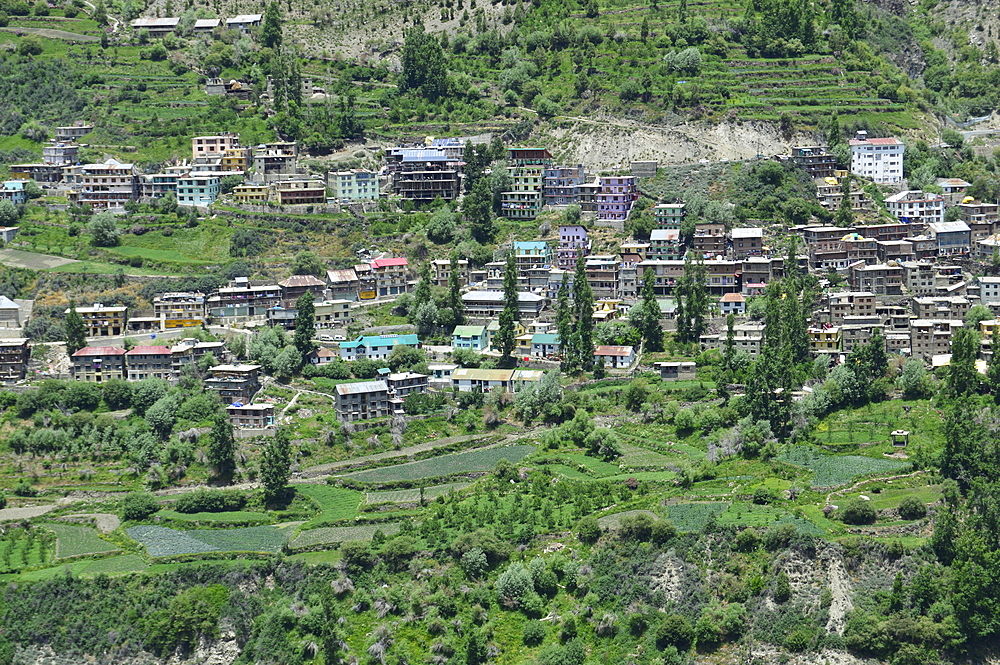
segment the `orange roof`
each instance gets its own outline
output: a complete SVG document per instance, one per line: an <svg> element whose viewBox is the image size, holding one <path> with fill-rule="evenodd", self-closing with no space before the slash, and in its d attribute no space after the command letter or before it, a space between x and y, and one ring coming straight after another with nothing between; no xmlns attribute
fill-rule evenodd
<svg viewBox="0 0 1000 665"><path fill-rule="evenodd" d="M738 293L728 293L724 294L720 300L720 302L745 302L744 296Z"/></svg>
<svg viewBox="0 0 1000 665"><path fill-rule="evenodd" d="M594 355L601 356L614 356L618 357L623 356L627 356L633 353L633 347L629 346L597 346L595 349Z"/></svg>

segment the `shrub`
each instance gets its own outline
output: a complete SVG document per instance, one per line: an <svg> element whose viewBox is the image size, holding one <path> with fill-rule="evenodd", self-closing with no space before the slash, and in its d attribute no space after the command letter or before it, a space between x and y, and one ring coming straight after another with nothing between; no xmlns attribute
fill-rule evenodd
<svg viewBox="0 0 1000 665"><path fill-rule="evenodd" d="M790 579L785 571L781 571L776 578L773 594L774 601L778 603L783 603L791 599L792 591L790 584Z"/></svg>
<svg viewBox="0 0 1000 665"><path fill-rule="evenodd" d="M776 498L773 492L766 488L761 487L756 489L753 494L752 498L753 504L763 505L767 505L773 502Z"/></svg>
<svg viewBox="0 0 1000 665"><path fill-rule="evenodd" d="M181 496L171 507L174 511L187 514L203 512L226 512L242 510L246 503L246 497L240 492L236 490L198 490L192 493Z"/></svg>
<svg viewBox="0 0 1000 665"><path fill-rule="evenodd" d="M927 513L926 505L917 496L906 496L901 501L898 508L900 516L906 520L916 520L925 517Z"/></svg>
<svg viewBox="0 0 1000 665"><path fill-rule="evenodd" d="M17 496L26 497L33 497L37 495L37 490L33 488L30 482L27 478L21 477L12 492Z"/></svg>
<svg viewBox="0 0 1000 665"><path fill-rule="evenodd" d="M22 37L17 49L19 54L33 56L41 54L43 51L41 40L33 35Z"/></svg>
<svg viewBox="0 0 1000 665"><path fill-rule="evenodd" d="M634 540L642 542L648 542L651 538L653 526L653 518L645 513L640 513L635 515L626 517L621 519L618 531L621 538L628 540Z"/></svg>
<svg viewBox="0 0 1000 665"><path fill-rule="evenodd" d="M657 649L663 650L670 646L676 647L680 652L688 650L694 637L694 629L686 618L679 614L671 614L664 618L656 630L655 639Z"/></svg>
<svg viewBox="0 0 1000 665"><path fill-rule="evenodd" d="M122 519L129 521L139 521L147 519L159 510L159 505L154 496L147 492L130 492L124 498L122 504Z"/></svg>
<svg viewBox="0 0 1000 665"><path fill-rule="evenodd" d="M534 595L534 585L531 575L522 563L513 563L498 578L495 586L500 604L506 607L518 608L527 600L529 595Z"/></svg>
<svg viewBox="0 0 1000 665"><path fill-rule="evenodd" d="M844 508L842 512L842 519L846 524L857 525L874 524L877 517L877 512L871 502L857 498L850 501Z"/></svg>
<svg viewBox="0 0 1000 665"><path fill-rule="evenodd" d="M461 565L467 576L471 579L475 579L481 577L486 571L488 567L488 561L485 553L480 547L474 547L462 554L461 561Z"/></svg>
<svg viewBox="0 0 1000 665"><path fill-rule="evenodd" d="M660 519L653 523L651 534L651 541L656 544L662 544L676 537L677 533L677 529L671 521L664 519Z"/></svg>
<svg viewBox="0 0 1000 665"><path fill-rule="evenodd" d="M6 496L1 490L0 492L0 509L2 509L6 507L7 499L6 500Z"/></svg>
<svg viewBox="0 0 1000 665"><path fill-rule="evenodd" d="M529 620L524 626L522 636L523 643L527 646L536 646L545 640L546 630L544 624L538 620Z"/></svg>
<svg viewBox="0 0 1000 665"><path fill-rule="evenodd" d="M601 537L602 533L601 529L596 519L592 516L586 516L579 521L576 526L577 536L581 542L590 544L595 542Z"/></svg>

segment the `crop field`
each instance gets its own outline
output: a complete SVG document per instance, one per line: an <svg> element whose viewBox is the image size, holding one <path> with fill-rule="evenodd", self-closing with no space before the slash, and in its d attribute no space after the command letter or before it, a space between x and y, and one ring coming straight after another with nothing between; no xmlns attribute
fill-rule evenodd
<svg viewBox="0 0 1000 665"><path fill-rule="evenodd" d="M140 525L131 527L126 530L129 536L144 546L150 556L157 557L173 556L187 554L196 554L208 552L219 551L219 548L208 544L177 530L156 526Z"/></svg>
<svg viewBox="0 0 1000 665"><path fill-rule="evenodd" d="M672 522L679 532L700 532L706 525L713 515L717 517L729 508L729 503L693 503L669 505L666 509L666 517Z"/></svg>
<svg viewBox="0 0 1000 665"><path fill-rule="evenodd" d="M929 400L889 400L882 403L869 405L856 409L839 411L818 424L816 428L816 441L824 445L848 446L871 442L888 444L890 431L901 429L910 431L910 446L926 446L935 447L941 439L941 416Z"/></svg>
<svg viewBox="0 0 1000 665"><path fill-rule="evenodd" d="M93 527L58 524L47 524L46 528L55 533L57 537L55 555L57 559L89 554L113 552L119 550L116 546L100 538L97 531Z"/></svg>
<svg viewBox="0 0 1000 665"><path fill-rule="evenodd" d="M319 505L321 512L310 520L304 528L310 528L309 524L316 524L335 520L352 519L357 515L359 505L364 499L363 493L355 490L327 485L318 485L306 484L294 486L297 492L308 497Z"/></svg>
<svg viewBox="0 0 1000 665"><path fill-rule="evenodd" d="M215 548L219 551L267 552L276 553L280 552L288 538L290 527L262 526L244 528L201 530L188 533L193 533L197 540Z"/></svg>
<svg viewBox="0 0 1000 665"><path fill-rule="evenodd" d="M166 519L191 522L210 522L244 524L254 523L263 524L271 523L272 519L270 515L264 513L248 511L184 513L168 510L162 510L157 514Z"/></svg>
<svg viewBox="0 0 1000 665"><path fill-rule="evenodd" d="M798 446L783 453L775 458L780 461L805 468L815 472L811 482L812 487L834 487L846 484L860 476L875 474L886 474L892 472L898 472L909 466L905 461L875 458L851 455L845 456L826 455L806 446Z"/></svg>
<svg viewBox="0 0 1000 665"><path fill-rule="evenodd" d="M149 565L141 556L134 554L126 554L94 560L82 560L24 573L18 579L22 581L39 581L53 578L68 572L76 576L95 576L100 574L113 575L141 572L149 569Z"/></svg>
<svg viewBox="0 0 1000 665"><path fill-rule="evenodd" d="M741 502L735 502L724 512L718 516L718 524L733 525L739 527L765 527L786 524L793 524L801 534L820 536L824 535L824 531L810 521L796 516L781 508L764 505L758 505Z"/></svg>
<svg viewBox="0 0 1000 665"><path fill-rule="evenodd" d="M517 445L450 454L425 460L353 473L343 476L361 482L383 482L408 481L449 476L457 474L487 471L491 469L503 458L511 462L518 462L534 452L536 448L530 445Z"/></svg>
<svg viewBox="0 0 1000 665"><path fill-rule="evenodd" d="M940 484L920 487L892 489L886 488L875 491L863 485L858 492L849 493L837 498L835 502L842 503L863 495L869 498L874 507L879 510L897 507L902 499L907 496L915 496L926 504L934 503L941 500L942 496Z"/></svg>
<svg viewBox="0 0 1000 665"><path fill-rule="evenodd" d="M636 516L640 514L645 514L656 520L657 516L649 510L631 510L604 516L598 519L598 523L602 529L617 528L623 519Z"/></svg>
<svg viewBox="0 0 1000 665"><path fill-rule="evenodd" d="M619 461L624 465L630 467L644 467L674 465L679 461L679 457L671 457L662 453L630 444L621 445L623 454Z"/></svg>
<svg viewBox="0 0 1000 665"><path fill-rule="evenodd" d="M414 489L374 491L365 494L366 502L370 504L385 503L412 503L420 501L420 488ZM424 488L424 500L429 501L443 495L447 495L452 491L459 491L468 487L472 484L465 482L457 482L431 486Z"/></svg>
<svg viewBox="0 0 1000 665"><path fill-rule="evenodd" d="M326 527L302 531L291 543L292 549L301 549L321 545L332 545L344 542L355 541L369 541L377 530L388 536L396 534L400 529L400 523L389 523L336 527Z"/></svg>
<svg viewBox="0 0 1000 665"><path fill-rule="evenodd" d="M586 480L592 477L576 468L562 464L551 464L544 467L555 473L571 479Z"/></svg>
<svg viewBox="0 0 1000 665"><path fill-rule="evenodd" d="M15 572L24 568L39 566L47 563L52 559L54 540L52 533L42 529L34 529L14 528L8 530L0 541L0 573L6 573Z"/></svg>

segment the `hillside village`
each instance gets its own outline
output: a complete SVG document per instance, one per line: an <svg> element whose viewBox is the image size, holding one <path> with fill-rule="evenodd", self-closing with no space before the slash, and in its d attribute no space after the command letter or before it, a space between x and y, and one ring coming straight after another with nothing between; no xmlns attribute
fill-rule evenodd
<svg viewBox="0 0 1000 665"><path fill-rule="evenodd" d="M681 3L593 0L283 3L0 0L0 556L0 665L411 665L749 665L953 665L994 662L1000 627L1000 465L1000 153L996 111L1000 32L988 6L766 0Z"/></svg>

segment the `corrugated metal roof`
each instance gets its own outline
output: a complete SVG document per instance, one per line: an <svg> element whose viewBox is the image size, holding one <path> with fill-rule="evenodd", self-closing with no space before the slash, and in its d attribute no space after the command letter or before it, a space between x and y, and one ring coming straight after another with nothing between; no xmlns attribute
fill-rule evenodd
<svg viewBox="0 0 1000 665"><path fill-rule="evenodd" d="M388 387L385 381L379 380L377 381L369 381L353 383L341 384L336 385L335 388L338 395L345 395L362 394L374 392L388 392Z"/></svg>

